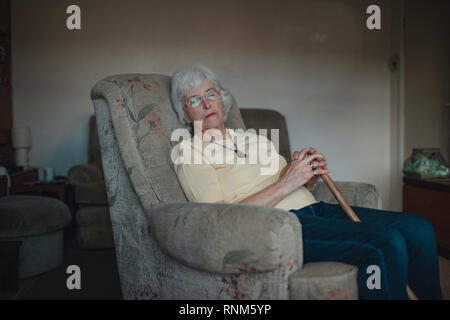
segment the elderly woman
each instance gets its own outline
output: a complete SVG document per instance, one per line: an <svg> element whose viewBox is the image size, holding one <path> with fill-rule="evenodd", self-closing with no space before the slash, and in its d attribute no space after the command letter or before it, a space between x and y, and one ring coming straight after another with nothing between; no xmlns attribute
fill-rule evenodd
<svg viewBox="0 0 450 320"><path fill-rule="evenodd" d="M273 207L291 211L298 217L302 226L305 262L324 261L339 261L357 266L359 270L358 281L360 299L407 299L406 287L408 282L419 299L441 299L436 241L432 224L413 213L391 212L360 207L352 207L363 222L357 223L351 221L339 205L315 201L312 192L320 174L330 174L325 157L312 147L293 152L293 162L284 170L287 161L278 154L272 142L263 136L257 136L258 139L240 139L244 133L225 127L225 121L232 102L231 94L224 89L213 72L204 65L195 65L176 72L172 79L172 101L181 121L192 128L193 138L182 141L174 167L181 185L190 202L212 202L241 203ZM270 153L270 161L278 161L277 169L262 174L263 164L259 159L254 163L243 162L256 147L259 153ZM377 265L381 270L379 287L368 286L367 282L372 272L367 273L367 267ZM205 152L211 145L222 150L227 158L236 161L218 161L219 157L214 157L212 152ZM201 163L191 163L185 154L197 156Z"/></svg>

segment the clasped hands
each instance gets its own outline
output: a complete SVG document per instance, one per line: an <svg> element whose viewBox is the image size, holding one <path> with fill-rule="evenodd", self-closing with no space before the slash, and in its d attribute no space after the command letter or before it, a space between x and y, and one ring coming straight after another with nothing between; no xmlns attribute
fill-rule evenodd
<svg viewBox="0 0 450 320"><path fill-rule="evenodd" d="M289 186L294 190L303 185L309 189L311 189L317 182L319 175L325 174L329 174L330 170L328 169L325 156L317 152L316 148L308 147L300 151L296 151L292 154L294 160L286 165L281 172L279 177L279 181L284 183Z"/></svg>

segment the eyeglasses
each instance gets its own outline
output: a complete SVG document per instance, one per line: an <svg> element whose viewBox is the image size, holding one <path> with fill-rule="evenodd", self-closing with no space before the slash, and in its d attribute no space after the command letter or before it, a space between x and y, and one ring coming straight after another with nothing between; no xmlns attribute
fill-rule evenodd
<svg viewBox="0 0 450 320"><path fill-rule="evenodd" d="M194 108L196 108L200 106L203 98L205 98L210 101L214 101L218 99L219 98L219 94L216 90L216 89L211 88L213 89L208 90L204 96L195 96L188 98L186 102L185 101L185 105Z"/></svg>

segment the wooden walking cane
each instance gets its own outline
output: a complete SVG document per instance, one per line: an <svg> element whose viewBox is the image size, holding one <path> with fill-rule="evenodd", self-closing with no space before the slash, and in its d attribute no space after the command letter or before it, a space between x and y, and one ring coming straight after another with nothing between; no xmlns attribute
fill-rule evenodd
<svg viewBox="0 0 450 320"><path fill-rule="evenodd" d="M351 220L355 222L361 222L359 218L348 203L338 188L329 176L325 174L320 175L323 181L330 190L340 205L346 213ZM409 286L410 285L406 285L407 295L410 300L419 300L415 294ZM283 169L280 174L282 177L292 162L287 165Z"/></svg>

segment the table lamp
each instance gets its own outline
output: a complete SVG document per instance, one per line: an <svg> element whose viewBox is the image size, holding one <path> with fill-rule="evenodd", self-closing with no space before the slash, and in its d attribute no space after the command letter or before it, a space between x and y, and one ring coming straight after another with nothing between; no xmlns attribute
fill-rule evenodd
<svg viewBox="0 0 450 320"><path fill-rule="evenodd" d="M16 154L16 166L25 168L26 170L29 166L29 162L28 153L32 146L32 142L31 131L29 127L17 127L12 129L12 145L15 150Z"/></svg>

